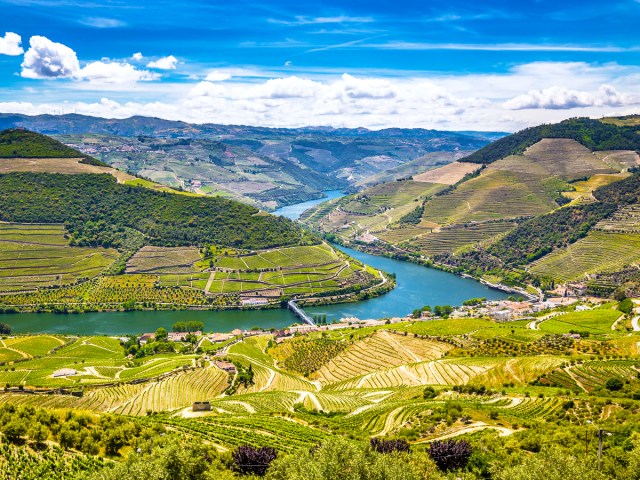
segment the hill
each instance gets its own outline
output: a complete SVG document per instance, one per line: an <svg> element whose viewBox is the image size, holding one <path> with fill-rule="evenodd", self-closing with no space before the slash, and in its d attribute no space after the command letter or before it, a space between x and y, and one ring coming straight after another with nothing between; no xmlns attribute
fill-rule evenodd
<svg viewBox="0 0 640 480"><path fill-rule="evenodd" d="M534 319L499 323L483 317L484 306L462 309L466 318L444 318L371 325L330 325L305 334L286 335L260 331L246 332L223 342L208 334L169 341L160 333L140 346L135 338L84 337L53 335L13 336L2 338L0 381L5 387L0 393L0 466L12 476L37 470L41 476L53 471L68 478L120 478L128 472L171 472L162 478L174 478L178 467L212 473L212 478L237 478L228 471L247 464L237 452L265 447L250 465L264 464L269 479L310 478L299 474L301 457L305 468L328 473L312 478L341 479L346 466L360 461L369 478L389 478L390 466L397 465L398 479L443 478L452 470L442 463L436 447L469 450L456 467L455 476L471 473L488 478L514 478L514 468L539 469L536 478L544 478L550 466L572 478L617 479L633 478L628 467L640 450L633 440L639 428L638 334L618 303L586 303L539 314ZM598 428L612 434L603 437L603 467L608 475L594 476ZM577 467L567 461L586 465L576 476ZM384 448L402 450L391 455Z"/></svg>
<svg viewBox="0 0 640 480"><path fill-rule="evenodd" d="M144 117L134 117L126 119L106 119L75 115L50 115L30 116L0 113L0 126L25 128L55 136L58 140L119 169L172 187L209 195L222 195L269 210L282 206L322 197L322 191L348 188L354 185L384 181L386 171L390 171L388 179L411 175L418 168L429 168L452 161L483 146L504 134L488 132L447 132L418 129L387 129L383 130L316 128L283 129L206 124L198 125Z"/></svg>
<svg viewBox="0 0 640 480"><path fill-rule="evenodd" d="M80 156L42 135L16 130L9 133L17 154L38 151L42 156L66 153L70 158L30 158L28 164L15 159L0 159L0 223L0 253L6 265L0 269L0 293L12 293L1 297L0 303L9 308L22 308L54 303L65 309L72 305L74 309L94 308L99 304L113 309L124 304L137 308L183 305L198 306L232 306L278 303L287 295L322 296L329 294L346 299L380 283L380 274L336 252L317 237L286 218L268 215L254 207L221 197L182 194L130 176L123 178L111 167L65 162ZM287 274L266 274L286 267ZM156 250L144 250L152 245Z"/></svg>
<svg viewBox="0 0 640 480"><path fill-rule="evenodd" d="M636 236L640 231L635 212L637 171L640 164L640 138L632 121L626 118L619 121L608 120L573 119L553 125L534 127L501 139L454 163L400 180L368 188L358 193L308 211L303 216L304 221L341 241L369 250L467 272L493 283L500 281L523 286L529 283L554 289L556 282L588 281L594 291L610 293L630 275L628 267L638 261ZM611 258L598 260L599 252L610 252ZM410 185L423 184L421 190ZM615 273L624 270L625 275Z"/></svg>

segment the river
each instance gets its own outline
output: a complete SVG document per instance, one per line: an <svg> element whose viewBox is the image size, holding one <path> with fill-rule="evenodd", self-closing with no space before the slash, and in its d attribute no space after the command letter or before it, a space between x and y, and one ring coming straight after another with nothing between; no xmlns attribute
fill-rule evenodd
<svg viewBox="0 0 640 480"><path fill-rule="evenodd" d="M228 332L236 328L247 329L254 327L269 328L281 328L296 322L297 318L287 309L265 310L187 311L94 312L79 314L24 313L1 315L0 322L9 323L14 333L48 333L94 335L120 335L154 331L159 327L170 329L174 322L192 320L204 322L206 331ZM403 316L424 305L458 305L468 298L483 297L490 299L506 298L507 294L486 287L478 282L451 274L405 262L371 255L343 247L338 247L344 252L366 264L396 275L397 288L382 296L361 302L322 306L305 309L310 314L326 314L329 321L347 317L357 317L363 319ZM339 191L328 191L327 197L281 208L273 213L295 220L308 208L333 198L338 198L343 194Z"/></svg>

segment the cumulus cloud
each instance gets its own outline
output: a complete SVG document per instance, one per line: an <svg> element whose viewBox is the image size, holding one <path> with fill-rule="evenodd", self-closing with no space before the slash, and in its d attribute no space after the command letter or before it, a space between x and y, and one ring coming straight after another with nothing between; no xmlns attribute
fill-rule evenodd
<svg viewBox="0 0 640 480"><path fill-rule="evenodd" d="M6 55L13 56L21 55L24 51L21 45L21 36L15 33L11 32L6 32L4 37L0 37L0 54Z"/></svg>
<svg viewBox="0 0 640 480"><path fill-rule="evenodd" d="M640 67L611 64L558 63L544 62L520 65L505 73L450 75L415 74L366 76L353 72L338 75L334 72L283 74L273 71L232 68L220 68L195 74L192 78L196 82L156 82L141 90L135 82L158 79L161 73L138 69L126 63L112 62L107 59L84 66L72 78L71 86L83 90L84 99L92 89L103 99L94 103L69 101L69 90L65 90L64 102L57 103L57 108L75 109L78 113L115 118L142 115L200 123L218 123L289 127L312 125L379 128L392 127L511 131L542 123L559 121L572 116L600 116L615 114L629 114L634 105L640 105ZM51 112L56 106L25 103L0 103L0 112L35 113ZM135 95L136 101L127 101Z"/></svg>
<svg viewBox="0 0 640 480"><path fill-rule="evenodd" d="M163 57L155 61L152 61L147 64L147 68L152 68L166 70L171 70L175 69L178 62L177 58L172 55L168 55L170 56Z"/></svg>
<svg viewBox="0 0 640 480"><path fill-rule="evenodd" d="M131 58L134 61L141 61L143 58L143 56L141 52L137 52L133 54Z"/></svg>
<svg viewBox="0 0 640 480"><path fill-rule="evenodd" d="M25 54L22 69L21 76L27 78L67 78L75 76L80 71L80 65L76 53L70 48L60 43L54 42L43 36L34 36L30 38L30 47Z"/></svg>
<svg viewBox="0 0 640 480"><path fill-rule="evenodd" d="M129 63L112 61L108 59L91 62L82 68L74 50L63 44L54 42L45 37L35 36L30 38L30 47L24 56L21 75L26 78L39 79L49 79L66 78L80 81L84 80L96 85L117 85L134 84L139 81L148 81L160 79L160 74L146 70L139 70Z"/></svg>
<svg viewBox="0 0 640 480"><path fill-rule="evenodd" d="M573 90L563 87L555 86L541 90L534 90L530 91L526 94L519 95L505 102L505 107L512 110L531 109L570 109L590 107L600 107L604 106L615 107L640 103L640 96L620 93L610 85L604 84L595 92L581 91Z"/></svg>
<svg viewBox="0 0 640 480"><path fill-rule="evenodd" d="M160 79L160 74L146 70L139 70L127 63L112 62L106 61L97 61L88 64L78 72L77 78L86 79L93 83L106 84L132 84L141 81L148 81Z"/></svg>

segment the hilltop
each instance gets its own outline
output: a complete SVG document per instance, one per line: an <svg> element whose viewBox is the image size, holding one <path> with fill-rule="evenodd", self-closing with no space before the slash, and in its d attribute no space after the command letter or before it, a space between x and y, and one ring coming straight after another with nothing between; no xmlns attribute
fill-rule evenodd
<svg viewBox="0 0 640 480"><path fill-rule="evenodd" d="M0 133L0 138L11 139L11 153L16 152L17 158L0 158L0 222L0 254L9 267L0 270L0 302L4 308L60 309L111 308L169 308L180 306L205 307L255 305L275 305L292 295L319 297L347 300L366 290L373 295L382 274L348 258L286 218L271 216L254 207L221 197L186 194L128 175L96 162L45 136L21 130Z"/></svg>
<svg viewBox="0 0 640 480"><path fill-rule="evenodd" d="M0 127L20 127L54 136L66 144L119 169L171 187L209 195L222 195L269 210L282 206L322 197L325 190L344 189L382 179L387 171L406 175L416 173L420 167L429 168L448 163L481 147L505 134L489 132L449 132L419 129L387 129L376 131L365 129L338 129L322 127L312 127L293 129L209 124L193 124L139 116L126 119L107 119L76 115L47 115L31 116L12 114L0 114ZM420 157L418 169L410 164Z"/></svg>
<svg viewBox="0 0 640 480"><path fill-rule="evenodd" d="M471 274L493 283L535 287L551 290L568 282L586 282L591 292L608 295L618 288L630 295L637 292L639 273L634 266L637 260L640 230L637 193L640 141L635 116L625 118L596 120L581 118L527 129L500 139L453 163L406 178L369 187L355 194L312 209L303 215L303 221L336 239L368 250Z"/></svg>

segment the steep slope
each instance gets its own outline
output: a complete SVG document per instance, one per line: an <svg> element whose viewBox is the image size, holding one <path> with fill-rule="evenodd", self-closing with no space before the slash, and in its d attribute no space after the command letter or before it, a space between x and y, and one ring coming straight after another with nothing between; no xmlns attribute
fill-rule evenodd
<svg viewBox="0 0 640 480"><path fill-rule="evenodd" d="M593 280L602 274L607 274L606 285L611 286L610 276L640 260L637 250L640 228L636 211L635 183L637 176L632 174L640 165L640 140L636 124L628 119L602 122L588 119L572 119L558 124L535 127L498 140L458 162L416 175L412 179L377 186L305 213L305 221L345 242L373 251L384 252L400 257L417 258L484 277L488 280L523 284L529 282L551 286L557 281ZM416 181L430 185L432 189L410 197L401 197L402 186ZM352 207L375 198L375 208ZM395 193L388 199L376 193L387 190ZM403 212L401 217L392 212Z"/></svg>
<svg viewBox="0 0 640 480"><path fill-rule="evenodd" d="M335 251L316 236L287 219L266 214L255 207L220 197L186 194L166 189L159 191L154 184L130 177L119 178L120 172L111 168L82 163L82 155L42 135L14 129L10 134L12 154L27 156L37 152L42 158L0 159L0 291L11 295L0 295L0 303L15 308L39 308L72 304L85 308L111 308L124 304L146 308L170 305L211 306L215 305L238 306L281 302L285 295L315 296L332 295L355 296L362 290L374 288L381 280L379 273ZM69 158L44 158L64 154ZM140 248L146 245L156 247L152 250ZM284 269L286 273L267 273ZM125 274L98 277L102 274Z"/></svg>

